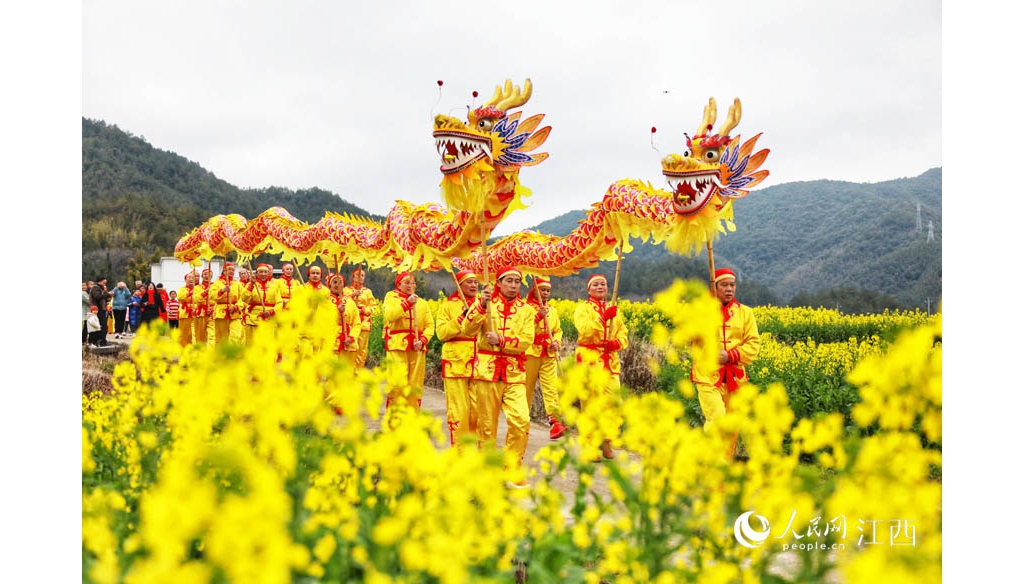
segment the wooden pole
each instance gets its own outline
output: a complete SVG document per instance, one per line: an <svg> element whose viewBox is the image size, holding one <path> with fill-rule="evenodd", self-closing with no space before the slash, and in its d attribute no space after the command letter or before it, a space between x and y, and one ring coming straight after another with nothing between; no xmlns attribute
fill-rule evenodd
<svg viewBox="0 0 1024 584"><path fill-rule="evenodd" d="M464 305L465 310L469 308L468 302L462 290L458 281L455 273L449 272L452 277L456 290Z"/></svg>
<svg viewBox="0 0 1024 584"><path fill-rule="evenodd" d="M618 293L619 284L621 268L623 254L621 241L618 248L618 253L617 262L614 280L612 299L609 303L615 305Z"/></svg>
<svg viewBox="0 0 1024 584"><path fill-rule="evenodd" d="M713 247L711 239L709 238L706 245L707 250L708 254L709 270L709 288L713 294L715 290L714 276L715 272L715 268L713 252Z"/></svg>
<svg viewBox="0 0 1024 584"><path fill-rule="evenodd" d="M478 211L478 222L480 227L482 243L481 244L482 269L483 273L483 286L489 286L488 264L487 251L487 234L485 231L483 223L483 211ZM488 332L492 330L490 302L487 307L484 325L484 331Z"/></svg>

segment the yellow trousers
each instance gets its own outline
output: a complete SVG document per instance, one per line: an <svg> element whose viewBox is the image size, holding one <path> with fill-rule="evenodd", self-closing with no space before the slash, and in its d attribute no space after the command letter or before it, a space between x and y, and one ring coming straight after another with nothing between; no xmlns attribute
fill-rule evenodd
<svg viewBox="0 0 1024 584"><path fill-rule="evenodd" d="M468 378L444 378L444 386L447 414L447 420L450 436L451 445L455 446L468 437L476 435L477 431L477 408L474 381Z"/></svg>
<svg viewBox="0 0 1024 584"><path fill-rule="evenodd" d="M386 420L385 427L392 428L396 427L400 420L403 411L419 411L422 398L425 373L425 353L421 351L388 351L385 357L386 377L388 389Z"/></svg>
<svg viewBox="0 0 1024 584"><path fill-rule="evenodd" d="M527 356L525 365L526 371L526 380L525 384L528 408L532 408L532 404L535 394L535 388L538 378L540 381L543 403L548 416L560 417L557 391L554 386L557 378L557 362L555 357Z"/></svg>
<svg viewBox="0 0 1024 584"><path fill-rule="evenodd" d="M208 348L226 342L230 342L241 345L243 336L242 324L240 320L222 319L208 319L209 323L207 329L207 342Z"/></svg>
<svg viewBox="0 0 1024 584"><path fill-rule="evenodd" d="M530 426L529 409L527 405L525 383L508 383L500 381L487 381L473 380L473 387L476 393L478 418L477 427L481 444L496 447L499 415L500 410L504 412L508 429L506 438L505 449L516 456L517 466L521 466L526 450Z"/></svg>
<svg viewBox="0 0 1024 584"><path fill-rule="evenodd" d="M193 342L201 344L207 344L208 332L208 318L204 316L202 317L197 317L193 318Z"/></svg>
<svg viewBox="0 0 1024 584"><path fill-rule="evenodd" d="M358 369L364 367L368 356L368 346L370 331L365 329L360 335L358 339L358 347L355 353L355 365Z"/></svg>
<svg viewBox="0 0 1024 584"><path fill-rule="evenodd" d="M179 341L182 347L185 347L193 343L194 337L194 333L193 328L195 319L191 318L179 318Z"/></svg>
<svg viewBox="0 0 1024 584"><path fill-rule="evenodd" d="M715 419L726 413L726 406L728 397L726 388L702 383L695 383L701 408L705 418L704 429L709 429Z"/></svg>

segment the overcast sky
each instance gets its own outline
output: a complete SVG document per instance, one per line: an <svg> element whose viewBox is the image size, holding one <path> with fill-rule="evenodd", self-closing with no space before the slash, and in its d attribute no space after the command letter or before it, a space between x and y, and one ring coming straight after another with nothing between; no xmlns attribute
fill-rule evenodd
<svg viewBox="0 0 1024 584"><path fill-rule="evenodd" d="M734 132L746 138L763 131L759 146L770 148L768 185L822 178L869 183L914 175L941 165L941 4L932 0L873 0L845 3L810 1L457 2L250 2L86 0L82 6L82 116L118 126L159 148L180 154L237 187L325 188L372 213L385 214L397 198L419 203L439 200L439 162L431 136L432 113L465 114L467 105L481 105L505 79L533 81L533 98L521 108L525 116L542 112L553 131L543 148L551 158L520 173L522 183L533 190L532 208L512 214L497 233L508 233L599 201L610 183L625 178L643 179L663 188L659 159L684 147L683 131L694 134L709 96L718 100L720 122L735 96L743 102L743 118Z"/></svg>

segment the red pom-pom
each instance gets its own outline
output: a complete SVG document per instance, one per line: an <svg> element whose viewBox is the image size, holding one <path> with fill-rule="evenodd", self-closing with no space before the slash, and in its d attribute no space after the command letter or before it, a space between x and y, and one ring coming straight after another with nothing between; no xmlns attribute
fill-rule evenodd
<svg viewBox="0 0 1024 584"><path fill-rule="evenodd" d="M438 79L437 84L439 87L443 86L443 80L439 80Z"/></svg>
<svg viewBox="0 0 1024 584"><path fill-rule="evenodd" d="M657 130L656 127L652 126L651 129L651 134L656 133Z"/></svg>
<svg viewBox="0 0 1024 584"><path fill-rule="evenodd" d="M472 97L475 98L479 96L478 92L474 90L472 93Z"/></svg>

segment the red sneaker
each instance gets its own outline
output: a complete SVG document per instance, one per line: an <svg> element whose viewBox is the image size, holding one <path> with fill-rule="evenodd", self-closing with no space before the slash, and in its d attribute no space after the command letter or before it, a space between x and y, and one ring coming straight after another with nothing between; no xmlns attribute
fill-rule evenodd
<svg viewBox="0 0 1024 584"><path fill-rule="evenodd" d="M569 429L559 421L555 420L551 428L550 433L550 440L556 440L564 435Z"/></svg>

